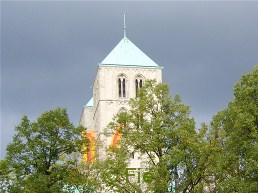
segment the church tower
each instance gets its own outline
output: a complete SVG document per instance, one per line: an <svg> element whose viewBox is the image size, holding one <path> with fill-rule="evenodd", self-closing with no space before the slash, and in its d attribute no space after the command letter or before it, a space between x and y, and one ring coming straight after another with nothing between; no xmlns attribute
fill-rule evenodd
<svg viewBox="0 0 258 193"><path fill-rule="evenodd" d="M114 115L120 112L129 110L129 99L137 96L137 91L144 83L147 79L154 79L158 82L162 82L162 68L158 65L129 40L126 34L126 27L124 22L124 36L123 38L98 66L97 72L93 88L93 96L84 107L80 120L80 124L87 128L87 136L92 140L94 140L102 135L105 128L111 122ZM91 161L94 156L94 150L85 157L86 161ZM110 139L105 139L106 146L110 145Z"/></svg>

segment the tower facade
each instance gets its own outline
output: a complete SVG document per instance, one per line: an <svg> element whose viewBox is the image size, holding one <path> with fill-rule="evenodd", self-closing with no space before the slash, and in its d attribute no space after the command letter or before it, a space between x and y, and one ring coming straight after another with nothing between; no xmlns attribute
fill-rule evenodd
<svg viewBox="0 0 258 193"><path fill-rule="evenodd" d="M103 134L104 130L116 114L122 111L129 111L129 99L137 96L137 90L142 87L147 79L154 79L158 82L162 82L162 68L145 54L126 37L126 33L124 33L124 37L117 45L98 66L97 72L93 88L93 96L84 107L80 120L80 124L87 128L88 136L95 140L99 137L104 141L104 145L109 146L112 140L108 138L104 138ZM90 162L93 157L93 153L84 158ZM105 155L100 153L100 157Z"/></svg>

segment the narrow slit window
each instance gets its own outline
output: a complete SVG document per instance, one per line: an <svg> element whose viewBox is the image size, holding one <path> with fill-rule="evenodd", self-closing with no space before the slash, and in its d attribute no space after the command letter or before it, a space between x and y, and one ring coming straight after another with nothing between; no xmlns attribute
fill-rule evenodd
<svg viewBox="0 0 258 193"><path fill-rule="evenodd" d="M119 77L118 81L118 85L119 93L119 97L121 97L121 92L122 94L121 89L121 85L122 87L121 80Z"/></svg>
<svg viewBox="0 0 258 193"><path fill-rule="evenodd" d="M135 81L135 89L136 97L138 97L139 93L138 93L140 88L142 88L143 84L143 80L141 76L140 76L136 78Z"/></svg>
<svg viewBox="0 0 258 193"><path fill-rule="evenodd" d="M132 153L132 159L136 158L135 157L135 153L133 151Z"/></svg>
<svg viewBox="0 0 258 193"><path fill-rule="evenodd" d="M135 83L136 93L136 97L138 97L138 80L136 78Z"/></svg>
<svg viewBox="0 0 258 193"><path fill-rule="evenodd" d="M126 90L125 85L126 87L125 80L126 79L123 79L123 97L126 97Z"/></svg>
<svg viewBox="0 0 258 193"><path fill-rule="evenodd" d="M126 84L127 84L126 81L126 77L125 75L122 75L118 76L118 94L119 98L125 98L127 94L127 90L125 89L127 89Z"/></svg>

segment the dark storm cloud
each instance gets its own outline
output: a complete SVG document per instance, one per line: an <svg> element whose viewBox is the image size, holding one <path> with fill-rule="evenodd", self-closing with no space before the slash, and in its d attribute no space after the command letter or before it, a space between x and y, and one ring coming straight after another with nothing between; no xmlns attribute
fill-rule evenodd
<svg viewBox="0 0 258 193"><path fill-rule="evenodd" d="M59 106L67 107L72 121L77 124L79 120L82 107L92 95L91 89L96 73L97 66L122 38L123 14L127 13L127 33L129 38L144 52L160 65L164 66L163 75L163 80L170 85L171 92L180 94L184 103L190 105L197 122L204 121L208 123L212 115L225 107L233 97L232 91L234 82L240 79L241 75L251 71L254 64L258 64L258 2L69 2L2 2L1 19L1 65L1 120L1 156L4 156L6 144L10 142L14 127L18 124L22 115L27 114L32 121L44 111Z"/></svg>

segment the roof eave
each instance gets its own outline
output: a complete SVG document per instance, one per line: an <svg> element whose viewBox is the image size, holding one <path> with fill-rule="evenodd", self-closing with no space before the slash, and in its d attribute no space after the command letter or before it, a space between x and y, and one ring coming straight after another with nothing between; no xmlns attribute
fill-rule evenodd
<svg viewBox="0 0 258 193"><path fill-rule="evenodd" d="M99 63L98 66L106 66L110 67L108 66L113 67L115 66L120 67L127 67L131 68L135 67L142 68L155 68L162 69L163 67L156 65L158 66L149 66L145 65L147 66L139 65L131 65L117 64L105 64Z"/></svg>

